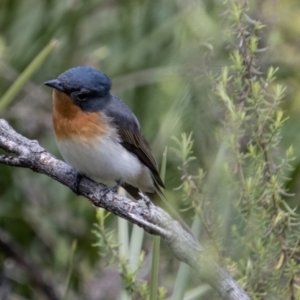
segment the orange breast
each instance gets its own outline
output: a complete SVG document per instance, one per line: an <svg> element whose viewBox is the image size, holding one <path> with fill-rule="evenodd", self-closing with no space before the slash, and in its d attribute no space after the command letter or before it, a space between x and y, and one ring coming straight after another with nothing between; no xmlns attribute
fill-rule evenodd
<svg viewBox="0 0 300 300"><path fill-rule="evenodd" d="M108 127L108 121L106 117L100 113L92 112L83 112L78 106L74 104L71 98L67 95L56 90L53 90L53 123L55 132L57 139L76 139L81 140L86 143L93 143L96 137L100 137L107 133Z"/></svg>

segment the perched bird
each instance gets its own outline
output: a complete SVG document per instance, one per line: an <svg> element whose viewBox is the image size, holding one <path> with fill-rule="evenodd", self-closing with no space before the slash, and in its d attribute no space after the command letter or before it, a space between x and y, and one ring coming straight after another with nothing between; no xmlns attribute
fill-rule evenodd
<svg viewBox="0 0 300 300"><path fill-rule="evenodd" d="M86 66L79 66L66 71L55 79L47 81L45 85L53 88L53 123L58 147L65 161L78 172L77 180L74 184L74 190L77 191L80 180L83 175L99 180L110 188L121 184L134 198L140 198L139 192L154 193L161 193L160 187L165 188L159 174L156 162L148 144L141 132L139 122L134 114L124 102L110 93L111 87L111 81L105 74L93 68Z"/></svg>

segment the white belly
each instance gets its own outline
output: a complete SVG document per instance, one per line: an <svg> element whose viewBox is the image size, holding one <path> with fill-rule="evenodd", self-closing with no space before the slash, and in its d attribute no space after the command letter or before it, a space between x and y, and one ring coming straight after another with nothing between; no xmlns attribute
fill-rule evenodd
<svg viewBox="0 0 300 300"><path fill-rule="evenodd" d="M149 169L140 162L138 158L123 147L114 136L110 134L111 135L103 136L99 140L92 144L84 143L76 139L64 140L57 140L58 147L62 155L66 162L80 172L94 179L98 179L103 183L109 186L113 186L116 185L116 180L128 183L138 188L144 192L154 192L154 183Z"/></svg>

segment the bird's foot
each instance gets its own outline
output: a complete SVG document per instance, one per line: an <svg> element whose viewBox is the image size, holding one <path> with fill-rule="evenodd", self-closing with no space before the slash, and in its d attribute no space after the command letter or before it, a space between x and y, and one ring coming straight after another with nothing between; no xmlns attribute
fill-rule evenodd
<svg viewBox="0 0 300 300"><path fill-rule="evenodd" d="M111 187L105 187L102 189L101 190L101 197L107 196L106 195L110 192L117 193L120 186L120 182L118 180L117 183L115 186Z"/></svg>
<svg viewBox="0 0 300 300"><path fill-rule="evenodd" d="M141 200L143 200L148 208L152 205L152 203L148 196L144 194L141 192L138 193L141 198Z"/></svg>
<svg viewBox="0 0 300 300"><path fill-rule="evenodd" d="M84 176L82 173L77 172L77 174L74 182L72 186L72 190L78 195L79 194L78 189L79 189L79 185Z"/></svg>

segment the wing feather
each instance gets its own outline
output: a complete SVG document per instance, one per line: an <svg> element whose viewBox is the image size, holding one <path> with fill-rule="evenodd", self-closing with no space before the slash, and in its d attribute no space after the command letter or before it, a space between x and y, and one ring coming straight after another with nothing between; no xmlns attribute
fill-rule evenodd
<svg viewBox="0 0 300 300"><path fill-rule="evenodd" d="M157 164L155 159L152 154L151 150L147 142L140 132L135 132L127 130L123 128L119 128L118 132L122 140L122 144L124 148L133 153L138 157L140 161L144 163L150 170L154 180L157 185L164 188L164 184L161 179L158 170Z"/></svg>

